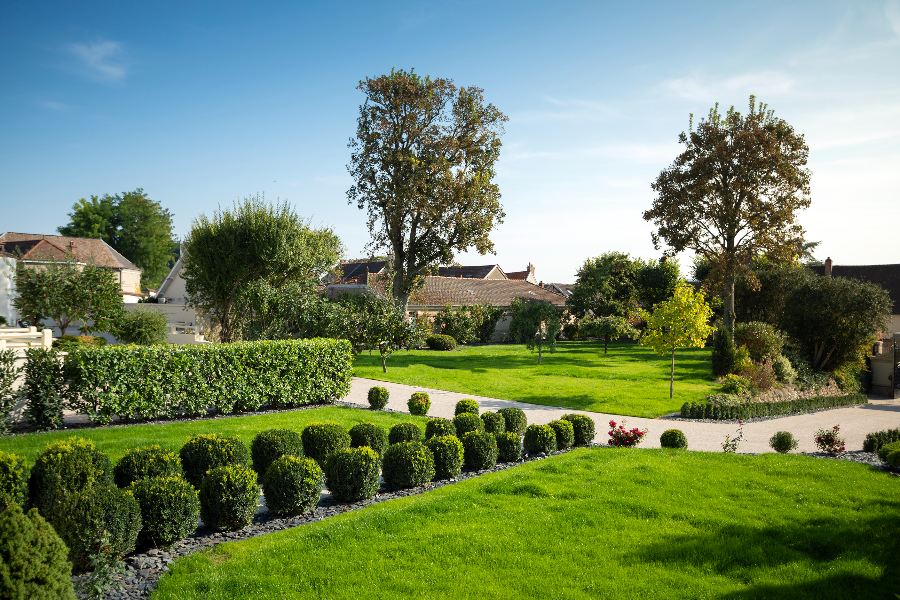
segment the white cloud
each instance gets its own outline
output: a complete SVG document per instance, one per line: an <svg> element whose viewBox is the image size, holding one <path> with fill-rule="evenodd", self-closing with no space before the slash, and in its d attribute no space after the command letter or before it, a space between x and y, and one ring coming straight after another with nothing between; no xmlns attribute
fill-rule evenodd
<svg viewBox="0 0 900 600"><path fill-rule="evenodd" d="M127 72L121 61L122 49L120 43L108 41L86 44L71 44L68 48L69 52L82 62L83 66L87 68L91 75L104 79L114 80L123 78Z"/></svg>
<svg viewBox="0 0 900 600"><path fill-rule="evenodd" d="M69 106L65 104L53 101L41 101L39 105L50 110L59 111L64 111L69 109Z"/></svg>
<svg viewBox="0 0 900 600"><path fill-rule="evenodd" d="M900 37L900 0L890 0L885 4L884 13L887 18L889 23L896 34Z"/></svg>
<svg viewBox="0 0 900 600"><path fill-rule="evenodd" d="M725 78L717 78L694 75L681 78L671 79L663 83L663 89L669 95L684 99L695 101L715 102L719 101L726 105L734 97L741 97L745 98L752 94L762 98L789 93L793 91L796 82L792 77L785 73L777 71L759 71L746 73Z"/></svg>

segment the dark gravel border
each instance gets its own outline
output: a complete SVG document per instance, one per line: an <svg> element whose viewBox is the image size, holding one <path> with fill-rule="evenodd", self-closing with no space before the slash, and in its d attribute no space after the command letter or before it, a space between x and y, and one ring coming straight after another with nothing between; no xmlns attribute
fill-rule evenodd
<svg viewBox="0 0 900 600"><path fill-rule="evenodd" d="M784 414L780 415L739 419L744 423L750 423L781 419L789 417L826 412L839 409L843 409L861 406L866 406L866 404L853 404L855 405L838 406L807 411ZM694 419L681 417L681 412L676 413L671 413L656 418L662 420L707 423L712 423L737 424L740 420L714 419Z"/></svg>

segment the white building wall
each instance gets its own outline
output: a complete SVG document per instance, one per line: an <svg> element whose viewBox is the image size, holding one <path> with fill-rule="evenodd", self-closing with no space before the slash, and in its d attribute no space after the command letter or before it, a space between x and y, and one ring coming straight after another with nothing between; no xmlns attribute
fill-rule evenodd
<svg viewBox="0 0 900 600"><path fill-rule="evenodd" d="M13 300L15 296L15 284L16 262L15 258L5 257L0 257L0 314L6 318L9 325L15 326L18 320L18 316L13 305Z"/></svg>

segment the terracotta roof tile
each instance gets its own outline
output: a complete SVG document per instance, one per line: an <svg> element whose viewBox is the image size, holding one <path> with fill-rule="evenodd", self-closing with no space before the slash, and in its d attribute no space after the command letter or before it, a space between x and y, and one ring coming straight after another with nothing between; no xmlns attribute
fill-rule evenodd
<svg viewBox="0 0 900 600"><path fill-rule="evenodd" d="M428 276L424 289L414 294L410 299L410 308L429 306L433 307L447 305L462 306L489 303L494 306L506 307L511 305L514 298L546 301L558 306L565 306L565 296L524 281L504 280L452 278L433 276ZM373 275L369 277L369 286L383 292L384 278Z"/></svg>
<svg viewBox="0 0 900 600"><path fill-rule="evenodd" d="M0 236L0 242L8 243L38 241L44 239L54 245L63 248L68 248L71 242L75 242L76 254L79 260L84 260L103 267L141 270L101 239L72 237L55 235L47 235L6 232Z"/></svg>

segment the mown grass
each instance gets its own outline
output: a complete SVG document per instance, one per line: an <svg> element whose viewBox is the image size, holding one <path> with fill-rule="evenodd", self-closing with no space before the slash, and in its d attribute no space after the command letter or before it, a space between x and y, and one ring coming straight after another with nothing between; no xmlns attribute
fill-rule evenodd
<svg viewBox="0 0 900 600"><path fill-rule="evenodd" d="M323 407L315 409L212 419L199 419L194 421L67 430L36 434L26 434L0 438L0 450L25 456L31 464L49 443L75 435L91 440L115 462L129 449L155 444L177 451L191 436L202 433L215 433L239 437L248 447L257 433L267 429L280 428L301 431L309 422L329 420L338 422L348 429L357 423L372 422L388 428L397 422L416 421L424 431L424 423L427 418L401 414L340 407Z"/></svg>
<svg viewBox="0 0 900 600"><path fill-rule="evenodd" d="M379 356L364 354L358 356L354 365L355 376L515 401L628 416L653 417L679 411L684 402L699 401L719 389L712 379L709 349L693 348L676 352L674 399L669 399L670 360L634 343L611 343L608 354L604 355L602 342L560 342L556 353L544 353L542 366L537 364L537 353L530 351L523 345L462 346L451 352L421 350L396 352L387 361L387 373L383 373Z"/></svg>
<svg viewBox="0 0 900 600"><path fill-rule="evenodd" d="M859 464L790 455L748 456L664 450L584 449L414 496L383 503L307 526L215 548L177 561L153 598L159 600L294 598L591 598L787 598L888 598L900 590L900 536L900 481Z"/></svg>

